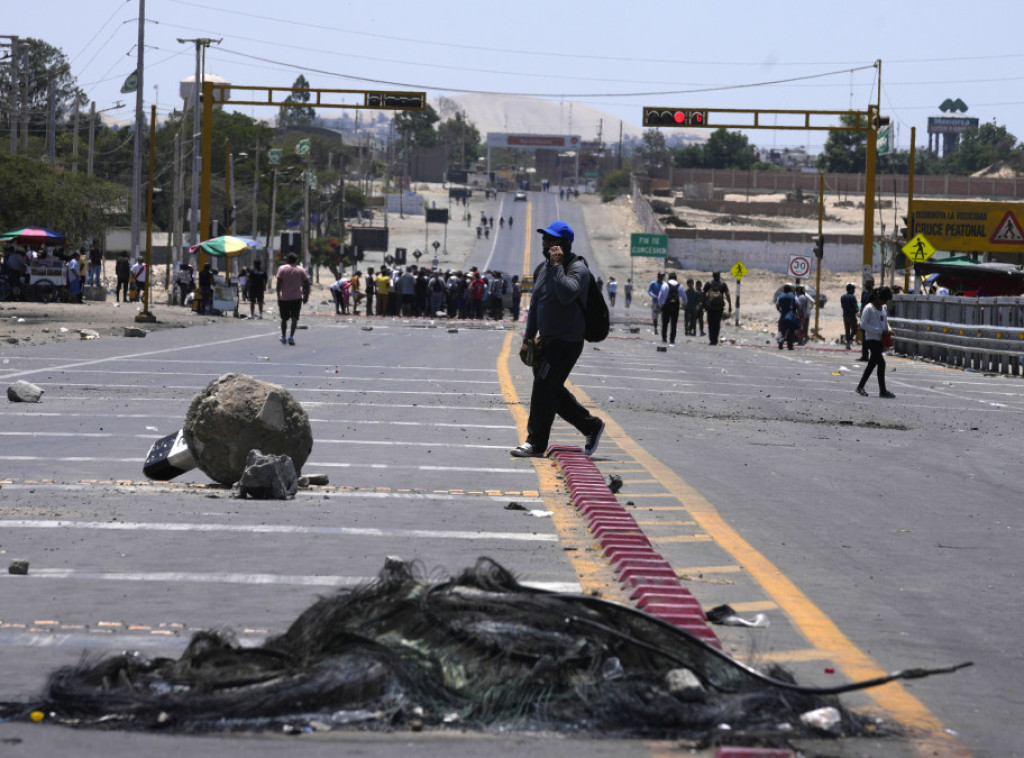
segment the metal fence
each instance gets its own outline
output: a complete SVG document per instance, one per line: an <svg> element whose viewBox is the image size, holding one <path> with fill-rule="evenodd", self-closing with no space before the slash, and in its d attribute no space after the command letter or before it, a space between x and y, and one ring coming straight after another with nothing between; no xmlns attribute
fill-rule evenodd
<svg viewBox="0 0 1024 758"><path fill-rule="evenodd" d="M896 352L967 369L1020 376L1024 373L1024 297L976 297L900 295L895 297L889 307L889 322L894 331L894 348Z"/></svg>

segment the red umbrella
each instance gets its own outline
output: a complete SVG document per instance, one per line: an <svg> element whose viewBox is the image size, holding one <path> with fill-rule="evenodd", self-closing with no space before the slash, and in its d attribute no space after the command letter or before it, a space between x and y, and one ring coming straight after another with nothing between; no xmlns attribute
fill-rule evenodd
<svg viewBox="0 0 1024 758"><path fill-rule="evenodd" d="M65 242L65 237L49 229L38 227L26 227L6 232L0 235L0 242L13 242L17 244L56 244Z"/></svg>

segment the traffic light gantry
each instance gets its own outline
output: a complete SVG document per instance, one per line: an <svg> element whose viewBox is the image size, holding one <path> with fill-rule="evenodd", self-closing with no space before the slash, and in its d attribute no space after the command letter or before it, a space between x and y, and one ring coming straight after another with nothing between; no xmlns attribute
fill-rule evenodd
<svg viewBox="0 0 1024 758"><path fill-rule="evenodd" d="M661 126L676 127L684 127L689 126L702 127L707 125L707 111L679 108L644 107L643 112L643 124L647 127L657 127Z"/></svg>

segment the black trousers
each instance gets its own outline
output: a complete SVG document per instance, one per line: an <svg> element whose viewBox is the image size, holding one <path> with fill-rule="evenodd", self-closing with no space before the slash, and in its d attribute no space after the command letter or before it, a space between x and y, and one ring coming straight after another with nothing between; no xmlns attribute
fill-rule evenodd
<svg viewBox="0 0 1024 758"><path fill-rule="evenodd" d="M869 355L867 364L858 385L859 388L864 388L873 370L877 369L877 375L879 390L880 394L887 392L885 381L885 372L886 362L884 358L881 340L865 340L864 345Z"/></svg>
<svg viewBox="0 0 1024 758"><path fill-rule="evenodd" d="M539 450L546 450L555 416L559 416L584 434L592 433L599 424L599 419L591 415L575 398L564 385L583 350L584 341L568 341L560 339L545 339L543 359L539 365L533 367L534 380L531 395L527 442Z"/></svg>
<svg viewBox="0 0 1024 758"><path fill-rule="evenodd" d="M661 333L662 341L666 342L666 334L668 338L673 344L675 342L680 308L678 303L666 303L662 308L662 322Z"/></svg>
<svg viewBox="0 0 1024 758"><path fill-rule="evenodd" d="M707 328L709 340L709 344L714 345L718 344L720 329L724 311L707 309Z"/></svg>

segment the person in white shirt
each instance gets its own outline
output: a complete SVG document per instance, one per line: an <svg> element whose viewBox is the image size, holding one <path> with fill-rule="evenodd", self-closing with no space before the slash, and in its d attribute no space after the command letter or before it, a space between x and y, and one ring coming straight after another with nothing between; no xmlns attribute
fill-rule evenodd
<svg viewBox="0 0 1024 758"><path fill-rule="evenodd" d="M862 308L860 324L864 332L864 344L869 354L868 361L855 392L863 396L868 396L865 386L873 370L877 369L877 376L879 388L879 396L883 398L892 398L896 396L887 390L885 382L885 368L886 364L883 353L882 336L891 332L888 325L886 304L893 297L890 288L883 286L872 291L870 301Z"/></svg>

